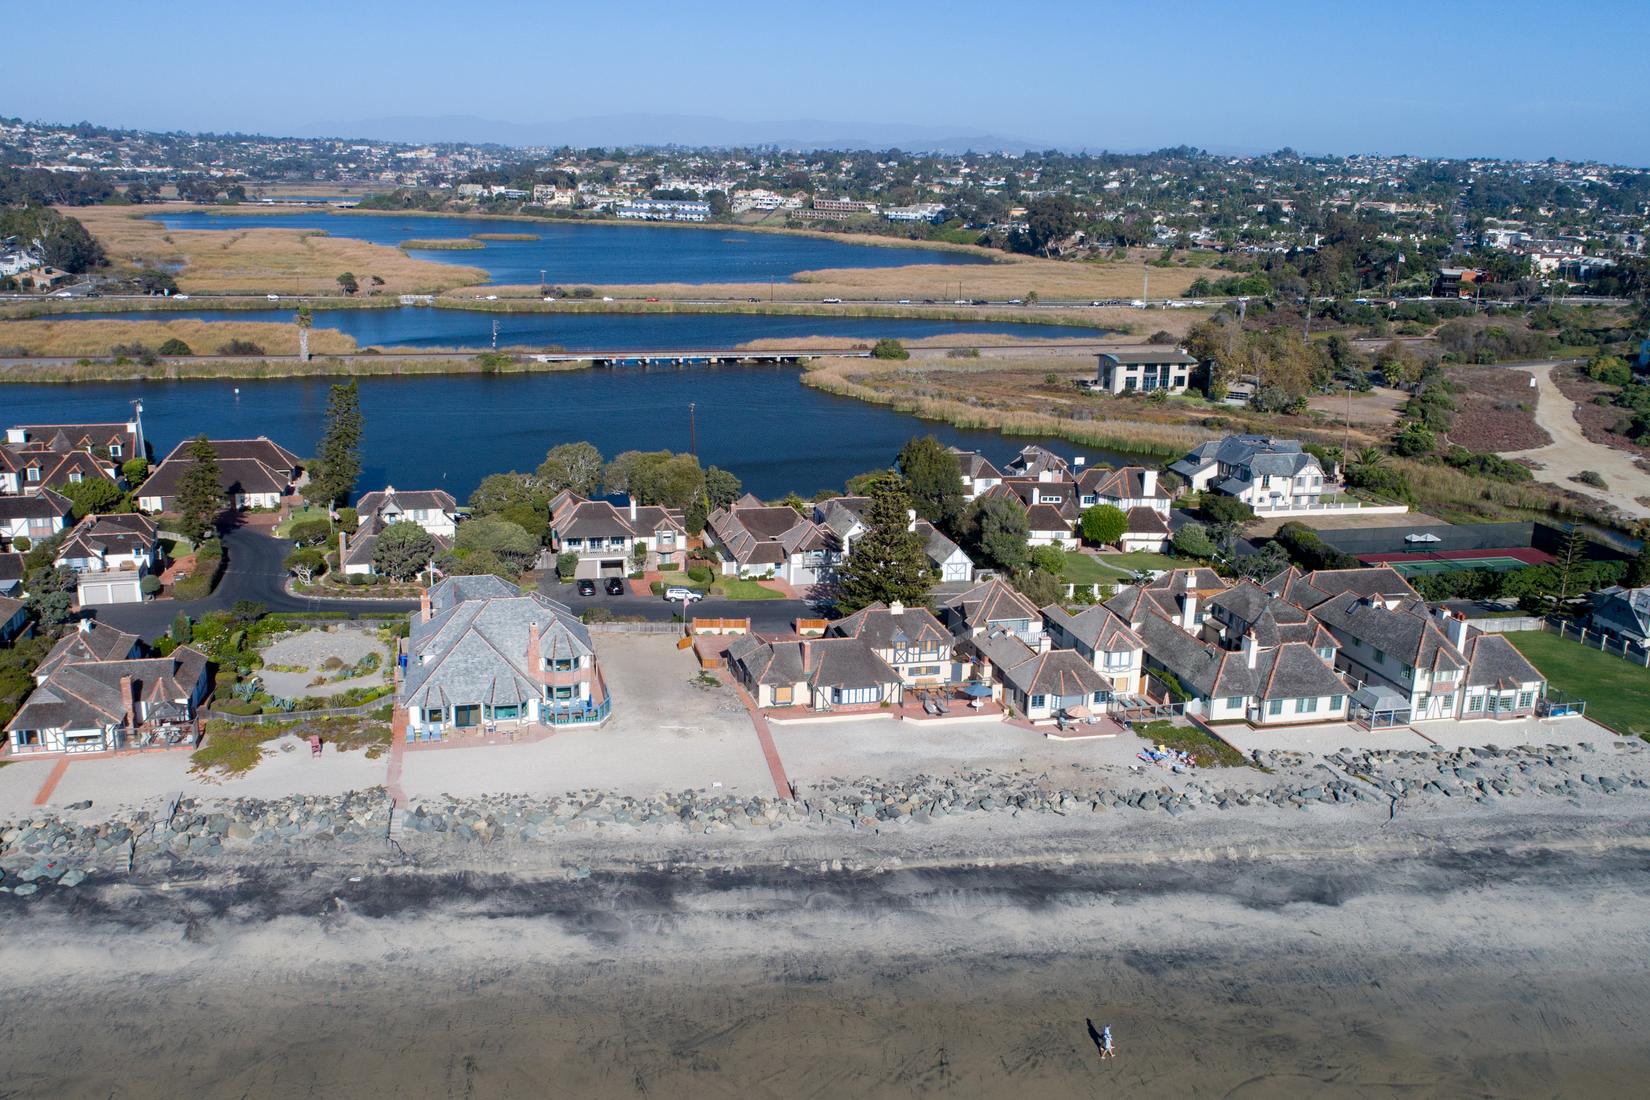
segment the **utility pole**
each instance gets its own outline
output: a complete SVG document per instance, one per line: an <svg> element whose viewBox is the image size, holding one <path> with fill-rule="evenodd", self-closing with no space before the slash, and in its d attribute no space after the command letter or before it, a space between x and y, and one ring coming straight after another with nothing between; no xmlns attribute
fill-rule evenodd
<svg viewBox="0 0 1650 1100"><path fill-rule="evenodd" d="M546 269L541 268L540 271L541 278L540 279L540 285L541 293L546 287Z"/></svg>
<svg viewBox="0 0 1650 1100"><path fill-rule="evenodd" d="M141 418L143 407L141 399L137 399L131 402L134 406L135 442L137 453L134 457L147 457Z"/></svg>
<svg viewBox="0 0 1650 1100"><path fill-rule="evenodd" d="M696 432L696 404L690 402L689 406L690 422L690 454L697 459Z"/></svg>

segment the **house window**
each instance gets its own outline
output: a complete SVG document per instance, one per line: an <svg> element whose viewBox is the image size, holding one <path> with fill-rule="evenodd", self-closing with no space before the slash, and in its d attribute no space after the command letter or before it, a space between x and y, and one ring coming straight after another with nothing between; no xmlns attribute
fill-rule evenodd
<svg viewBox="0 0 1650 1100"><path fill-rule="evenodd" d="M1413 679L1416 671L1414 667L1405 663L1402 667L1402 675L1404 679L1409 680Z"/></svg>
<svg viewBox="0 0 1650 1100"><path fill-rule="evenodd" d="M563 546L570 550L576 550L582 548L582 539L576 538L567 538L562 540Z"/></svg>
<svg viewBox="0 0 1650 1100"><path fill-rule="evenodd" d="M569 701L575 698L575 688L570 685L553 687L552 698L557 701Z"/></svg>
<svg viewBox="0 0 1650 1100"><path fill-rule="evenodd" d="M1334 695L1330 697L1330 710L1334 711L1338 711L1343 707L1344 696L1340 695Z"/></svg>
<svg viewBox="0 0 1650 1100"><path fill-rule="evenodd" d="M1388 663L1388 655L1383 651L1379 650L1375 650L1374 655L1375 662L1379 665L1383 665Z"/></svg>
<svg viewBox="0 0 1650 1100"><path fill-rule="evenodd" d="M1268 702L1268 713L1271 715L1281 715L1283 708L1283 700L1279 699L1273 699Z"/></svg>
<svg viewBox="0 0 1650 1100"><path fill-rule="evenodd" d="M481 707L472 703L471 705L456 705L453 709L453 725L460 727L473 727L479 723Z"/></svg>
<svg viewBox="0 0 1650 1100"><path fill-rule="evenodd" d="M1468 697L1465 707L1466 713L1481 713L1484 708L1484 695L1475 693Z"/></svg>
<svg viewBox="0 0 1650 1100"><path fill-rule="evenodd" d="M1528 709L1533 706L1534 696L1534 692L1530 691L1524 691L1519 693L1518 698L1518 709Z"/></svg>
<svg viewBox="0 0 1650 1100"><path fill-rule="evenodd" d="M72 471L69 476L69 481L76 484L81 483L85 477L80 471Z"/></svg>
<svg viewBox="0 0 1650 1100"><path fill-rule="evenodd" d="M1316 652L1320 658L1326 661L1333 661L1335 653L1334 647L1319 647Z"/></svg>
<svg viewBox="0 0 1650 1100"><path fill-rule="evenodd" d="M32 466L27 468L27 480L31 482L38 482L40 479L40 469Z"/></svg>
<svg viewBox="0 0 1650 1100"><path fill-rule="evenodd" d="M1094 704L1102 704L1106 701L1105 699L1106 693L1103 691L1095 691L1093 694L1092 700Z"/></svg>
<svg viewBox="0 0 1650 1100"><path fill-rule="evenodd" d="M1319 699L1316 697L1302 698L1297 700L1295 709L1297 714L1308 714L1317 712Z"/></svg>
<svg viewBox="0 0 1650 1100"><path fill-rule="evenodd" d="M1030 697L1029 705L1031 709L1040 709L1045 706L1046 698L1043 694L1037 694Z"/></svg>
<svg viewBox="0 0 1650 1100"><path fill-rule="evenodd" d="M776 705L788 705L792 703L793 699L793 687L788 685L775 687L773 691L773 697Z"/></svg>
<svg viewBox="0 0 1650 1100"><path fill-rule="evenodd" d="M1445 712L1454 713L1455 694L1452 692L1437 695L1437 700L1441 709Z"/></svg>
<svg viewBox="0 0 1650 1100"><path fill-rule="evenodd" d="M874 686L858 688L832 688L832 704L850 705L879 702L880 698L880 688Z"/></svg>
<svg viewBox="0 0 1650 1100"><path fill-rule="evenodd" d="M1244 697L1240 696L1234 696L1226 698L1226 705L1227 709L1242 709L1244 702Z"/></svg>
<svg viewBox="0 0 1650 1100"><path fill-rule="evenodd" d="M112 458L120 458L122 455L122 445L115 443L111 443L109 447L109 453Z"/></svg>
<svg viewBox="0 0 1650 1100"><path fill-rule="evenodd" d="M549 663L553 671L571 671L577 669L578 665L578 658L554 658Z"/></svg>
<svg viewBox="0 0 1650 1100"><path fill-rule="evenodd" d="M1440 669L1435 674L1433 678L1441 682L1453 681L1459 677L1459 670L1451 669Z"/></svg>
<svg viewBox="0 0 1650 1100"><path fill-rule="evenodd" d="M427 723L434 724L439 724L443 721L445 714L444 708L440 707L430 707L425 709L425 719Z"/></svg>
<svg viewBox="0 0 1650 1100"><path fill-rule="evenodd" d="M516 719L519 714L519 704L497 705L491 707L491 717L496 720L509 720Z"/></svg>

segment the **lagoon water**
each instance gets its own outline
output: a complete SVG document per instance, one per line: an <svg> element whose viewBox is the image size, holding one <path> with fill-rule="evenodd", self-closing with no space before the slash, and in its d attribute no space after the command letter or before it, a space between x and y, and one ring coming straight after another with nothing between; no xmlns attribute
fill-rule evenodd
<svg viewBox="0 0 1650 1100"><path fill-rule="evenodd" d="M721 228L598 225L534 219L510 220L431 216L330 213L312 210L287 214L220 214L196 211L155 216L169 228L216 230L275 228L321 230L330 235L394 247L404 240L467 239L478 233L532 233L536 240L486 241L483 249L408 251L417 258L485 269L498 284L539 284L541 276L549 285L671 283L711 283L787 281L798 272L830 268L880 268L915 264L974 265L992 262L986 257L944 250L883 247L788 234L757 233Z"/></svg>
<svg viewBox="0 0 1650 1100"><path fill-rule="evenodd" d="M498 346L557 347L570 351L615 351L729 349L754 340L820 337L863 342L885 337L908 340L950 334L1047 339L1093 338L1105 331L1079 326L993 322L960 322L899 318L717 314L626 314L571 312L502 313L419 307L385 309L316 310L313 324L352 335L360 346L487 348L491 341L493 320L498 320ZM208 321L292 323L294 310L249 310L125 311L77 314L78 318L156 321L188 318Z"/></svg>
<svg viewBox="0 0 1650 1100"><path fill-rule="evenodd" d="M913 435L932 433L944 442L982 451L999 464L1033 441L1084 454L1090 462L1124 463L1128 458L1041 439L959 429L804 387L795 368L778 366L609 368L530 375L424 375L359 379L365 421L363 490L391 483L403 488L446 488L462 500L490 472L534 469L549 448L564 441L590 440L608 457L625 450L690 449L689 403L696 405L698 452L702 461L734 471L748 490L766 498L840 487L853 475L891 464L900 446ZM204 432L218 439L268 436L304 456L315 451L333 378L102 382L67 385L7 384L3 391L8 423L112 421L128 418L133 400L143 399L146 436L158 457L184 438Z"/></svg>

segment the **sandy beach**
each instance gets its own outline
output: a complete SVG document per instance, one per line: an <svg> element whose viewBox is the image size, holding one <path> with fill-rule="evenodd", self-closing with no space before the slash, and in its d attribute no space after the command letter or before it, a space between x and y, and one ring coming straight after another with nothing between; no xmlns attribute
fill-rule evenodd
<svg viewBox="0 0 1650 1100"><path fill-rule="evenodd" d="M1650 1068L1646 903L1650 896L1650 799L1637 792L1583 807L1553 800L1508 811L1467 803L1420 807L1395 818L1367 806L1183 818L1110 815L1102 824L992 816L876 833L798 829L728 836L563 835L550 845L496 845L425 859L253 860L111 881L31 899L0 898L11 921L3 952L5 1095L318 1097L757 1096L1267 1096L1604 1096L1636 1094ZM1113 1026L1120 1057L1101 1063L1086 1026Z"/></svg>

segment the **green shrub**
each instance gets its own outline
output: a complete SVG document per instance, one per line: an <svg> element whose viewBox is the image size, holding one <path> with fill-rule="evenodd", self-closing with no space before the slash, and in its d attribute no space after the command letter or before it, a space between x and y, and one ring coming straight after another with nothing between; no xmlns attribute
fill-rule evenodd
<svg viewBox="0 0 1650 1100"><path fill-rule="evenodd" d="M889 338L884 338L876 341L871 350L871 357L880 360L906 360L910 358L909 352L900 340Z"/></svg>
<svg viewBox="0 0 1650 1100"><path fill-rule="evenodd" d="M712 582L713 576L712 572L708 567L700 565L696 565L688 569L687 573L689 580L703 584L708 584Z"/></svg>
<svg viewBox="0 0 1650 1100"><path fill-rule="evenodd" d="M174 337L167 340L158 347L158 354L165 356L188 356L194 354L188 344L180 339Z"/></svg>

